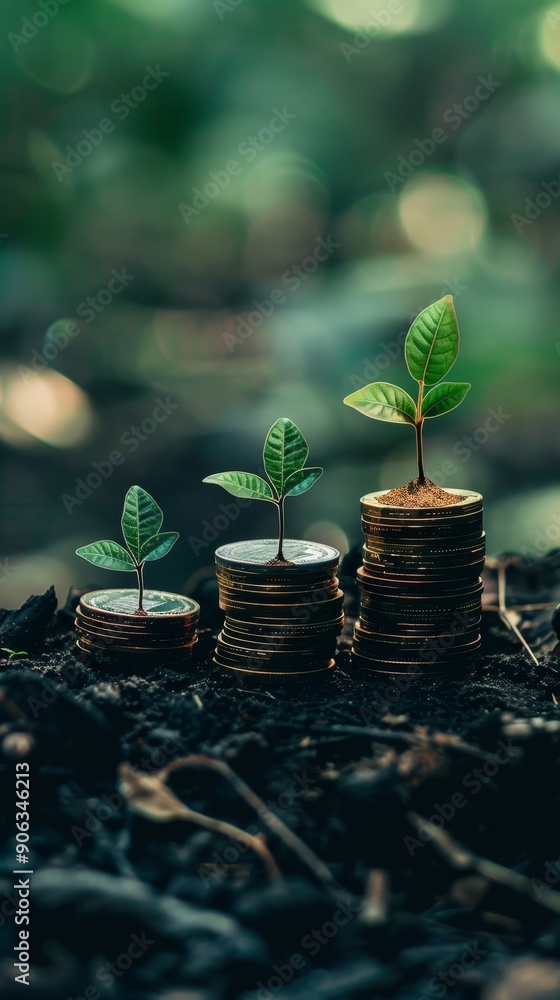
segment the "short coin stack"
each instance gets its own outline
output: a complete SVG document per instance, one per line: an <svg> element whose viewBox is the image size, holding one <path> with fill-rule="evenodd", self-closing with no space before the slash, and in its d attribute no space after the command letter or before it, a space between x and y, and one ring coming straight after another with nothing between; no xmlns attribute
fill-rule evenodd
<svg viewBox="0 0 560 1000"><path fill-rule="evenodd" d="M82 650L94 655L105 654L124 663L134 663L135 669L141 664L150 665L177 663L187 660L191 656L197 641L197 627L200 608L196 602L180 595L152 590L145 591L143 598L143 608L146 614L138 614L138 590L111 589L87 593L82 596L77 610L75 622L78 635L77 645Z"/></svg>
<svg viewBox="0 0 560 1000"><path fill-rule="evenodd" d="M404 507L383 503L383 493L368 494L361 499L362 527L366 540L363 551L363 565L357 573L362 592L360 617L355 629L353 652L359 664L376 670L397 673L410 671L421 672L444 670L458 664L480 647L480 634L482 582L480 578L485 556L485 535L483 531L483 498L478 494L455 490L447 491L463 497L460 502L441 507Z"/></svg>
<svg viewBox="0 0 560 1000"><path fill-rule="evenodd" d="M216 664L225 668L271 679L299 679L333 668L337 638L343 626L343 595L338 586L339 551L328 546L307 541L285 540L283 547L285 563L273 562L279 544L274 539L238 542L220 547L216 553L216 567L219 584L220 606L226 614L223 628L219 635L214 658Z"/></svg>

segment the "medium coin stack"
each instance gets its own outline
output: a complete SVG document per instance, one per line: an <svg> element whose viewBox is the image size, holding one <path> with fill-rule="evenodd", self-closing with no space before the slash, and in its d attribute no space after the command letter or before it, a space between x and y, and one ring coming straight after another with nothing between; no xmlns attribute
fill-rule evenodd
<svg viewBox="0 0 560 1000"><path fill-rule="evenodd" d="M339 551L328 546L306 541L286 540L282 546L286 563L274 561L278 545L273 539L232 543L216 550L216 568L219 585L220 606L226 613L224 625L218 637L214 660L221 667L267 678L298 679L333 668L336 643L343 626L343 595L338 586Z"/></svg>
<svg viewBox="0 0 560 1000"><path fill-rule="evenodd" d="M196 602L184 596L152 590L145 590L143 598L143 607L146 614L138 614L138 590L112 589L87 593L81 597L75 620L78 637L77 646L92 655L106 654L122 663L134 660L135 664L155 665L183 662L191 656L197 641L197 627L200 608Z"/></svg>
<svg viewBox="0 0 560 1000"><path fill-rule="evenodd" d="M368 494L361 499L362 527L366 540L363 551L363 565L358 572L358 582L362 591L360 616L355 629L353 652L360 665L392 673L446 670L462 661L480 647L482 581L480 577L485 558L485 535L483 529L483 499L479 494L456 490L448 490L464 499L459 502L442 507L404 507L383 503L383 493Z"/></svg>

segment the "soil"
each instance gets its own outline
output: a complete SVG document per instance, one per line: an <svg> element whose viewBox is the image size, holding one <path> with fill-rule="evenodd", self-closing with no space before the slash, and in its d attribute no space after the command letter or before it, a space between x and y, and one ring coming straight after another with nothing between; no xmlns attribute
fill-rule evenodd
<svg viewBox="0 0 560 1000"><path fill-rule="evenodd" d="M422 484L417 476L405 486L393 489L383 496L380 503L412 508L417 507L442 507L462 502L463 497L448 492L436 485L427 477Z"/></svg>
<svg viewBox="0 0 560 1000"><path fill-rule="evenodd" d="M418 1000L451 994L457 1000L557 1000L560 989L560 841L558 830L560 738L560 662L553 653L550 604L560 597L559 553L531 564L516 560L507 570L509 603L540 664L532 663L496 613L496 574L488 574L483 651L467 672L394 683L389 676L360 674L351 666L349 649L358 596L353 580L360 557L357 549L342 565L348 617L338 657L339 669L321 683L291 688L232 677L210 666L213 637L221 621L214 581L201 584L204 617L196 659L183 674L165 668L122 675L108 662L96 664L77 658L72 623L78 592L56 613L53 591L32 599L18 612L0 612L0 646L30 652L28 660L0 660L0 786L5 818L0 831L0 995L8 1000L22 995L14 970L15 792L16 762L30 761L31 976L26 996L32 1000L266 1000L280 992L288 1000L359 1000L363 998Z"/></svg>

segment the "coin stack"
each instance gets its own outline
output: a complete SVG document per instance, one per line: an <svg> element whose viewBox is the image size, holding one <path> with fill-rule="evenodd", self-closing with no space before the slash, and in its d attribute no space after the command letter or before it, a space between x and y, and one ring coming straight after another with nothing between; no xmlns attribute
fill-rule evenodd
<svg viewBox="0 0 560 1000"><path fill-rule="evenodd" d="M240 541L220 547L216 552L216 568L219 585L220 605L226 615L223 628L218 637L214 660L221 667L271 679L299 679L333 668L337 639L343 624L343 595L338 586L339 551L328 546L306 541L286 540L283 545L284 562L275 561L278 542L273 540Z"/></svg>
<svg viewBox="0 0 560 1000"><path fill-rule="evenodd" d="M75 620L78 637L77 644L80 649L92 655L106 654L122 663L153 665L177 663L185 661L191 656L197 641L197 627L200 608L196 602L184 596L147 589L143 596L143 608L146 614L138 614L138 590L112 589L87 593L81 597Z"/></svg>
<svg viewBox="0 0 560 1000"><path fill-rule="evenodd" d="M455 490L447 491L462 497L460 502L441 507L404 507L383 503L383 493L368 494L361 499L362 527L366 540L363 551L363 565L358 572L358 582L362 591L360 616L355 629L353 651L358 663L376 670L396 673L446 670L464 660L480 647L482 581L480 576L484 563L483 499L480 494Z"/></svg>

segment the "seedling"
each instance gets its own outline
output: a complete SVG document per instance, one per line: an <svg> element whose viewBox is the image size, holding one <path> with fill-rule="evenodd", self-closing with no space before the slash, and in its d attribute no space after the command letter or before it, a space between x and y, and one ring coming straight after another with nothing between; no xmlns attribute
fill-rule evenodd
<svg viewBox="0 0 560 1000"><path fill-rule="evenodd" d="M10 660L18 658L23 658L28 657L29 654L25 651L15 651L5 647L1 647L0 650L1 653L5 653L8 659Z"/></svg>
<svg viewBox="0 0 560 1000"><path fill-rule="evenodd" d="M407 423L415 427L419 485L425 485L423 442L423 427L425 420L440 416L452 410L462 402L471 386L467 382L441 382L456 361L459 349L459 329L452 296L447 295L422 311L413 322L408 332L404 347L405 358L409 372L418 384L417 404L408 393L396 386L385 382L372 383L346 397L344 403L355 408L369 417L383 421ZM425 394L425 388L431 386L430 390Z"/></svg>
<svg viewBox="0 0 560 1000"><path fill-rule="evenodd" d="M143 606L144 584L144 567L146 562L156 561L166 555L172 548L179 536L178 532L160 532L164 514L154 499L139 486L132 486L127 493L125 498L121 522L126 548L114 541L104 540L92 543L76 550L76 554L96 566L115 571L134 571L137 575L139 593L137 615L146 615Z"/></svg>
<svg viewBox="0 0 560 1000"><path fill-rule="evenodd" d="M272 562L285 563L283 548L285 533L285 497L299 495L310 489L323 473L323 469L318 467L304 467L309 453L308 445L301 431L292 421L285 417L277 420L270 429L266 438L263 451L264 468L269 482L257 475L243 472L226 472L206 477L202 482L219 484L231 494L237 497L268 501L276 505L278 512L279 536L277 555Z"/></svg>

